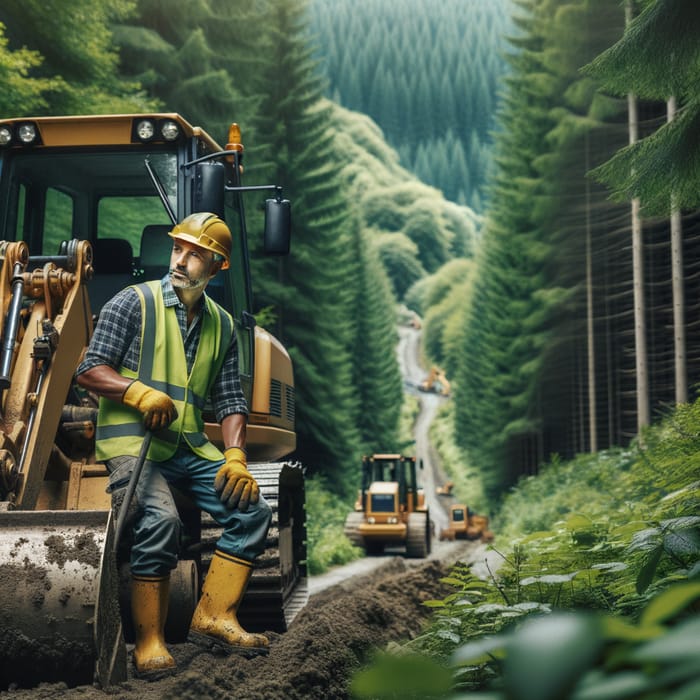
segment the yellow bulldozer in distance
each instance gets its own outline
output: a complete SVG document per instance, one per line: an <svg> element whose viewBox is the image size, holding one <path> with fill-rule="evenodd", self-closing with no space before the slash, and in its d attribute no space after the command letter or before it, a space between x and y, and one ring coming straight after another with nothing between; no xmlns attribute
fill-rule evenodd
<svg viewBox="0 0 700 700"><path fill-rule="evenodd" d="M431 551L432 527L423 489L418 487L415 457L398 454L375 454L363 457L362 466L361 485L354 511L348 514L343 531L352 543L365 549L368 554L381 554L386 547L402 547L407 557L426 557Z"/></svg>
<svg viewBox="0 0 700 700"><path fill-rule="evenodd" d="M418 389L423 392L434 393L445 397L449 397L451 393L451 386L445 374L444 370L436 366L432 366L428 374L423 381L419 384Z"/></svg>
<svg viewBox="0 0 700 700"><path fill-rule="evenodd" d="M230 267L211 282L206 290L235 318L242 382L249 404L248 463L274 513L265 554L259 558L238 617L249 630L284 630L307 600L304 483L301 465L284 460L296 447L293 368L288 353L278 340L254 323L244 193L253 190L269 190L263 246L268 254L285 255L289 250L290 208L275 185L242 186L242 147L239 128L233 123L225 147L176 113L153 114L0 119L0 584L0 691L12 682L30 686L44 680L80 684L96 681L105 686L125 679L130 619L123 580L128 577L128 555L113 551L113 527L105 467L94 459L96 401L74 382L74 374L91 336L94 322L104 302L126 285L160 277L167 271L171 246L167 233L175 222L196 211L212 211L226 221L234 236ZM218 526L182 498L179 507L184 529L180 566L173 574L166 636L170 642L183 641L218 535ZM222 446L220 427L212 420L206 424L210 440Z"/></svg>

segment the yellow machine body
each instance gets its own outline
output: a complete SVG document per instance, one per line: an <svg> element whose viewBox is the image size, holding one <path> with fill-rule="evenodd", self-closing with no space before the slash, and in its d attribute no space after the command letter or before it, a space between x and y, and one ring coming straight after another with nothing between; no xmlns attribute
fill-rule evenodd
<svg viewBox="0 0 700 700"><path fill-rule="evenodd" d="M380 554L387 547L401 546L408 557L426 557L431 549L431 524L423 490L417 483L416 461L414 457L391 453L378 453L363 458L362 469L362 481L354 511L347 515L344 531L352 543L363 548L370 554Z"/></svg>

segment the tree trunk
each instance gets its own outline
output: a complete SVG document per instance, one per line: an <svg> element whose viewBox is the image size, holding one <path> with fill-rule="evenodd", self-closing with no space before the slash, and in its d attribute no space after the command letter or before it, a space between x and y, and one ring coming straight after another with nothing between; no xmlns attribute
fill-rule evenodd
<svg viewBox="0 0 700 700"><path fill-rule="evenodd" d="M649 424L649 400L646 331L644 287L643 237L640 213L640 200L636 197L632 199L631 210L633 261L633 286L635 341L636 374L637 386L637 427L639 431ZM628 96L628 114L629 144L635 144L638 139L638 121L637 98L631 92ZM625 9L626 13L626 23L629 24L632 18L632 0L627 0Z"/></svg>
<svg viewBox="0 0 700 700"><path fill-rule="evenodd" d="M670 226L671 230L672 278L674 340L675 400L677 404L687 403L688 398L686 353L685 316L683 253L682 226L680 209L672 205ZM676 116L676 99L672 96L667 103L667 119L670 123Z"/></svg>
<svg viewBox="0 0 700 700"><path fill-rule="evenodd" d="M597 440L596 379L593 295L591 236L591 207L590 182L589 178L585 178L586 200L586 280L587 328L588 415L589 431L589 449L591 453L597 452L598 448ZM585 172L588 173L590 169L589 136L586 132L585 145Z"/></svg>

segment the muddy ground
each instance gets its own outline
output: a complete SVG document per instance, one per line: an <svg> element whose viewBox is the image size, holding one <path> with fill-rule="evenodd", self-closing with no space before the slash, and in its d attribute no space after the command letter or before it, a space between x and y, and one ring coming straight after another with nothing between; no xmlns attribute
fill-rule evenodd
<svg viewBox="0 0 700 700"><path fill-rule="evenodd" d="M365 663L375 649L384 647L388 642L405 640L418 635L428 618L430 609L421 604L426 600L443 597L452 591L439 579L448 573L449 565L435 561L428 561L418 566L407 566L402 558L397 557L377 573L317 593L299 614L285 634L271 634L270 656L252 659L214 656L190 644L172 645L171 650L178 663L178 674L152 683L132 678L106 691L91 686L67 687L63 684L44 684L32 689L19 689L0 692L1 698L63 698L104 699L107 693L120 698L174 698L213 700L235 697L239 700L308 700L316 698L326 700L349 698L348 683L353 673Z"/></svg>

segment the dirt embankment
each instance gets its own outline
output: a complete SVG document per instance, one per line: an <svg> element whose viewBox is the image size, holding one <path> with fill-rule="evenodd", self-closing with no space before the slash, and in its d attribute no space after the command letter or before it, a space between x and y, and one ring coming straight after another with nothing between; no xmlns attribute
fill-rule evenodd
<svg viewBox="0 0 700 700"><path fill-rule="evenodd" d="M421 605L425 600L443 597L451 590L439 580L448 572L446 565L433 561L408 569L402 559L398 558L380 573L354 581L351 586L334 586L315 595L284 635L272 635L270 655L253 659L213 656L190 644L172 645L172 652L178 662L178 674L155 682L132 679L106 692L120 698L216 700L235 697L239 700L312 700L330 700L348 698L347 687L353 672L366 662L374 649L384 647L388 642L409 639L419 633L429 616L429 609ZM46 684L30 690L10 690L0 693L1 698L62 698L105 699L105 691L89 686L68 688L63 684Z"/></svg>

